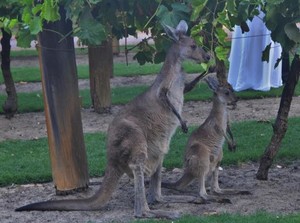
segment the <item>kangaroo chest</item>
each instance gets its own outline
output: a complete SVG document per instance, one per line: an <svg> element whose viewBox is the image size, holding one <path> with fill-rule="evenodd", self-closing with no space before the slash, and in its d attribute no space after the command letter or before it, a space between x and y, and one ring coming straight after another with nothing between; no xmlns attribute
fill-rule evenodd
<svg viewBox="0 0 300 223"><path fill-rule="evenodd" d="M178 77L171 81L169 88L168 95L168 97L173 106L175 107L179 114L181 114L183 105L184 98L183 94L184 88L184 76L182 75L178 76Z"/></svg>

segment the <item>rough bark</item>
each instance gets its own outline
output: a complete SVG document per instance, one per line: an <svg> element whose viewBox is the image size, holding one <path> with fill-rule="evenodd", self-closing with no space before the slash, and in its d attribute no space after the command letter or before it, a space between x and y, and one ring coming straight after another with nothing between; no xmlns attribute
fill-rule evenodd
<svg viewBox="0 0 300 223"><path fill-rule="evenodd" d="M42 81L45 109L46 122L51 162L53 180L58 194L63 194L71 192L75 190L81 190L87 188L89 179L86 154L85 149L81 117L77 72L73 37L67 34L72 32L72 25L70 20L66 20L64 9L60 7L61 21L45 23L43 31L38 35L39 47L39 58L42 77Z"/></svg>
<svg viewBox="0 0 300 223"><path fill-rule="evenodd" d="M118 56L120 53L120 47L119 40L115 37L113 37L112 42L112 47L113 55L114 55Z"/></svg>
<svg viewBox="0 0 300 223"><path fill-rule="evenodd" d="M2 33L1 46L2 46L1 57L1 68L3 75L4 81L6 88L7 98L3 105L2 105L5 115L8 119L12 118L17 111L17 95L16 90L11 72L10 65L10 53L11 47L10 43L11 37L11 33L6 32L3 28L1 29Z"/></svg>
<svg viewBox="0 0 300 223"><path fill-rule="evenodd" d="M219 60L216 56L216 63L215 70L217 78L220 84L224 86L228 86L230 85L227 80L227 69L225 64L223 60Z"/></svg>
<svg viewBox="0 0 300 223"><path fill-rule="evenodd" d="M279 149L288 127L288 116L292 100L294 94L295 88L298 82L300 71L300 64L299 55L296 55L293 60L290 71L288 75L286 83L283 90L281 98L280 105L273 129L273 135L270 142L265 151L260 161L260 165L258 171L256 175L257 179L262 180L268 180L268 172Z"/></svg>
<svg viewBox="0 0 300 223"><path fill-rule="evenodd" d="M113 73L113 60L112 45L111 40L107 41L104 41L101 45L97 46L88 46L89 63L90 83L90 91L92 102L93 107L96 113L109 113L111 108L111 97L110 78Z"/></svg>

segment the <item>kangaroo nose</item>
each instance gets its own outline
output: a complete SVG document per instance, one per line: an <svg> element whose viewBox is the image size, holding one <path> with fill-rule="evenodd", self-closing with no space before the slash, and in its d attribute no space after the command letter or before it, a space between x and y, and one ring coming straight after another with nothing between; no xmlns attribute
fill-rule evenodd
<svg viewBox="0 0 300 223"><path fill-rule="evenodd" d="M208 61L210 60L210 55L208 53L205 58L207 62Z"/></svg>

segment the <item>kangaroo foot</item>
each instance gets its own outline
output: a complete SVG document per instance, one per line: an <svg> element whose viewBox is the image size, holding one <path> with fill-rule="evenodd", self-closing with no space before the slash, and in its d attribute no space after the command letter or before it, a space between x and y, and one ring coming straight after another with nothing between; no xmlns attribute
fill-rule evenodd
<svg viewBox="0 0 300 223"><path fill-rule="evenodd" d="M216 201L217 203L228 204L232 204L231 200L227 198L217 198Z"/></svg>
<svg viewBox="0 0 300 223"><path fill-rule="evenodd" d="M158 198L157 197L153 198L155 199L148 197L148 204L155 205L153 204L162 203L188 203L194 200L195 200L195 198L194 196L180 195L170 195L168 196L162 196Z"/></svg>
<svg viewBox="0 0 300 223"><path fill-rule="evenodd" d="M253 194L249 191L245 190L246 191L239 191L239 193L237 194L244 195L251 195Z"/></svg>
<svg viewBox="0 0 300 223"><path fill-rule="evenodd" d="M194 200L195 200L195 196L181 195L170 195L168 196L164 196L163 198L164 202L169 203L189 203Z"/></svg>
<svg viewBox="0 0 300 223"><path fill-rule="evenodd" d="M181 214L179 212L175 211L169 211L155 210L151 210L146 212L145 212L140 216L136 216L134 217L141 218L156 218L169 219L173 220L181 217Z"/></svg>
<svg viewBox="0 0 300 223"><path fill-rule="evenodd" d="M218 198L210 196L208 197L198 197L190 202L190 203L199 204L208 204L212 202L221 203L227 203L231 204L232 203L230 199L224 198Z"/></svg>
<svg viewBox="0 0 300 223"><path fill-rule="evenodd" d="M242 190L228 189L222 189L220 190L211 192L214 194L217 195L251 195L251 192L246 190Z"/></svg>
<svg viewBox="0 0 300 223"><path fill-rule="evenodd" d="M205 199L201 197L198 197L196 198L189 203L198 204L206 204L210 203L208 199Z"/></svg>

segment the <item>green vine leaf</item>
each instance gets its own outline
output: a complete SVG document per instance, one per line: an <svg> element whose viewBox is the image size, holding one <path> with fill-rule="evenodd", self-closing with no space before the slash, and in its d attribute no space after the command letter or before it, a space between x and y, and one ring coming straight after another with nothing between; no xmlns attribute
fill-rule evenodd
<svg viewBox="0 0 300 223"><path fill-rule="evenodd" d="M57 3L52 0L45 0L43 4L42 3L41 12L41 17L47 21L56 21L60 19L60 15L58 11L59 9L59 7Z"/></svg>
<svg viewBox="0 0 300 223"><path fill-rule="evenodd" d="M40 32L42 31L42 21L40 17L34 16L32 20L31 20L29 25L30 29L32 35L36 35Z"/></svg>
<svg viewBox="0 0 300 223"><path fill-rule="evenodd" d="M270 62L269 61L269 53L271 48L271 44L273 44L271 43L269 44L265 47L265 48L262 53L262 61Z"/></svg>
<svg viewBox="0 0 300 223"><path fill-rule="evenodd" d="M226 61L228 60L228 57L229 49L227 49L222 46L217 46L215 49L216 56L217 56L219 60Z"/></svg>
<svg viewBox="0 0 300 223"><path fill-rule="evenodd" d="M193 8L191 18L192 21L196 21L199 15L202 11L203 9L206 5L208 1L209 0L192 0L192 6Z"/></svg>
<svg viewBox="0 0 300 223"><path fill-rule="evenodd" d="M150 45L149 45L147 41L142 41L139 45L139 52L134 55L133 59L136 59L139 63L141 65L145 64L147 62L153 63L153 54L155 53L155 49Z"/></svg>
<svg viewBox="0 0 300 223"><path fill-rule="evenodd" d="M78 31L76 34L80 39L84 45L100 45L107 37L106 33L105 28L102 24L94 19L91 13L89 8L87 6L79 19L79 24Z"/></svg>
<svg viewBox="0 0 300 223"><path fill-rule="evenodd" d="M295 23L289 23L284 26L285 33L287 34L288 38L295 42L296 43L300 43L300 31L298 27L297 27Z"/></svg>
<svg viewBox="0 0 300 223"><path fill-rule="evenodd" d="M12 30L14 28L15 28L18 23L18 20L16 19L11 19L9 25L8 23L8 28Z"/></svg>
<svg viewBox="0 0 300 223"><path fill-rule="evenodd" d="M179 22L181 19L188 21L189 19L189 12L190 10L188 6L184 4L180 3L173 3L171 6L171 10L170 10L165 6L164 5L160 5L159 10L158 8L157 16L162 24L165 24L173 27L176 26Z"/></svg>
<svg viewBox="0 0 300 223"><path fill-rule="evenodd" d="M34 40L34 36L33 36L28 28L26 29L23 28L19 30L16 36L17 42L17 46L20 47L24 48L28 48L32 45L30 45L32 40Z"/></svg>
<svg viewBox="0 0 300 223"><path fill-rule="evenodd" d="M236 1L234 0L228 0L227 3L227 11L231 14L233 15L231 16L237 16L238 12L237 14L236 5Z"/></svg>

